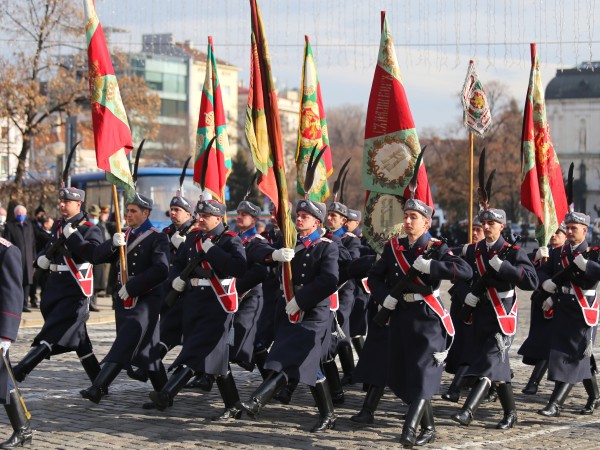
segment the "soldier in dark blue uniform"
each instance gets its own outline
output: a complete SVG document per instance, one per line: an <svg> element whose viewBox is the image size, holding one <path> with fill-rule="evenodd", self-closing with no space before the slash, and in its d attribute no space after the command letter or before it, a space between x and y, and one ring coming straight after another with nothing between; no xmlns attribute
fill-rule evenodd
<svg viewBox="0 0 600 450"><path fill-rule="evenodd" d="M237 308L237 294L235 290L235 278L243 275L246 270L246 260L243 244L237 234L227 231L223 224L226 206L203 193L203 200L199 201L196 207L198 228L189 234L176 255L171 270L172 288L184 295L177 301L182 302L183 324L183 342L181 351L169 370L174 370L166 385L160 392L152 392L149 397L159 410L163 410L172 404L173 399L196 372L222 377L218 385L228 386L227 394L233 392L237 397L237 390L229 366L229 347L230 335L233 331L233 314ZM192 278L187 282L179 276L186 266L200 253L202 257L200 265L194 268ZM238 399L231 399L226 393L223 398L227 410L235 407Z"/></svg>
<svg viewBox="0 0 600 450"><path fill-rule="evenodd" d="M338 290L339 307L335 313L337 321L345 337L335 339L334 345L336 345L335 351L333 356L338 355L344 375L341 380L342 385L352 384L352 373L355 367L354 358L350 341L350 317L354 304L355 283L354 279L350 278L343 282ZM328 230L334 235L340 238L342 244L348 250L350 258L346 261L340 261L340 268L342 269L353 260L360 256L360 239L347 230L346 224L348 219L348 210L347 206L339 202L334 201L328 206L327 224ZM329 379L329 372L326 366L333 368L335 364L328 361L323 365L326 371L326 375Z"/></svg>
<svg viewBox="0 0 600 450"><path fill-rule="evenodd" d="M23 296L23 288L22 283L23 273L20 250L5 239L0 238L0 348L9 362L9 348L12 342L16 340L21 319ZM33 432L25 410L14 387L11 383L7 369L4 364L4 359L0 357L0 401L4 406L14 432L8 440L0 444L0 448L11 448L31 444Z"/></svg>
<svg viewBox="0 0 600 450"><path fill-rule="evenodd" d="M91 256L80 253L75 238L85 242L92 248L98 246L102 239L101 229L86 220L81 210L82 203L85 199L85 192L72 187L64 187L59 190L59 210L62 217L56 221L52 229L51 238L45 248L38 257L37 264L40 269L50 271L39 307L45 322L43 328L33 341L32 348L14 369L15 378L21 382L44 358L75 350L90 380L94 380L100 370L86 327L89 311L90 298L93 293L93 284ZM57 240L64 242L50 258L46 257L46 253Z"/></svg>
<svg viewBox="0 0 600 450"><path fill-rule="evenodd" d="M548 374L548 379L555 381L555 387L545 408L538 411L541 415L549 417L558 417L565 400L574 384L583 380L589 399L581 414L592 414L600 400L595 370L592 366L592 348L598 322L598 303L596 290L600 276L600 265L597 257L588 259L582 254L587 248L588 244L585 238L590 221L590 216L577 212L568 212L565 218L567 242L561 247L551 250L547 262L542 264L538 272L543 290L554 295L544 301L542 307L546 309L553 308L554 314L550 336L550 348ZM558 287L552 280L552 276L572 264L576 266L566 281Z"/></svg>
<svg viewBox="0 0 600 450"><path fill-rule="evenodd" d="M455 403L459 402L463 380L473 354L473 345L474 341L473 328L470 324L464 323L461 317L461 312L464 300L471 288L471 280L459 280L448 290L451 297L450 313L456 332L453 343L449 351L445 367L445 371L454 375L453 379L446 392L441 397L445 400ZM466 244L456 249L452 249L453 253L459 255L464 258L469 247L475 245L484 238L483 228L479 219L476 215L472 221L471 244Z"/></svg>
<svg viewBox="0 0 600 450"><path fill-rule="evenodd" d="M336 419L328 383L319 367L323 349L323 345L330 330L331 317L329 296L337 290L339 250L329 239L321 237L320 226L325 221L326 209L324 204L308 200L300 200L297 205L296 229L299 233L298 244L295 250L296 254L291 263L292 279L295 296L287 302L282 296L277 306L278 315L275 340L265 364L265 369L273 371L254 392L249 401L242 403L243 409L252 417L256 417L273 396L286 385L288 379L296 379L310 387L320 413L319 421L311 431L320 432L334 428ZM299 313L303 316L301 322L291 323L289 317Z"/></svg>
<svg viewBox="0 0 600 450"><path fill-rule="evenodd" d="M94 260L102 263L118 261L120 267L119 247L124 247L127 281L122 279L118 295L121 301L117 301L115 309L116 329L116 338L103 361L102 369L90 387L80 392L82 397L98 404L103 396L107 394L109 386L123 368L128 368L132 365L140 368L147 373L154 389L160 391L166 382L166 372L160 357L158 320L161 306L162 286L168 275L168 240L165 234L153 226L149 219L153 204L151 199L136 193L133 199L127 203L126 220L129 227L125 232L117 233L94 250ZM123 272L119 266L119 276Z"/></svg>
<svg viewBox="0 0 600 450"><path fill-rule="evenodd" d="M538 279L534 268L525 251L517 246L510 246L501 235L506 223L506 214L503 210L490 208L481 210L479 217L486 237L475 246L469 246L465 258L473 269L474 276L472 290L465 298L464 304L475 309L472 314L472 323L474 336L473 357L465 376L478 379L460 411L452 416L452 419L462 425L468 426L472 422L474 414L492 384L496 385L497 392L504 412L503 418L495 428L505 430L513 427L518 422L511 380L511 371L508 354L516 330L517 304L515 289L532 290L537 287ZM476 285L482 277L485 282L484 294L473 295Z"/></svg>
<svg viewBox="0 0 600 450"><path fill-rule="evenodd" d="M531 302L530 325L529 332L527 337L518 351L518 354L523 356L523 363L534 366L528 382L522 392L527 395L534 395L537 393L539 384L546 373L548 366L548 362L552 329L552 324L553 310L546 305L545 310L542 304L533 301ZM551 237L549 246L540 246L534 254L530 254L530 258L537 270L549 256L549 249L562 247L566 239L566 226L563 222Z"/></svg>
<svg viewBox="0 0 600 450"><path fill-rule="evenodd" d="M358 357L360 358L364 344L364 337L367 333L367 313L369 294L365 285L366 281L366 274L364 279L359 278L355 278L354 304L350 315L349 324L349 328L351 340ZM362 216L360 211L348 208L348 218L346 225L348 232L356 236L359 241L359 253L361 257L367 254L374 254L373 250L368 246L363 246L356 232L360 232L359 226Z"/></svg>
<svg viewBox="0 0 600 450"><path fill-rule="evenodd" d="M407 238L394 238L387 243L381 257L369 272L368 283L374 299L388 309L393 310L389 324L388 385L394 393L409 405L400 441L404 446L423 445L434 440L435 430L430 398L439 391L449 338L455 334L449 314L443 307L439 295L440 280L447 279L453 281L470 279L472 272L467 263L450 251L445 244L430 238L427 232L430 226L433 209L420 200L408 199L404 208L404 228ZM405 292L399 300L390 295L391 289L411 267L421 273L410 286L410 292ZM432 259L423 259L423 253L432 246L436 248ZM418 438L416 432L420 422L423 428Z"/></svg>
<svg viewBox="0 0 600 450"><path fill-rule="evenodd" d="M273 265L277 263L290 261L294 256L294 250L285 248L274 250L258 232L255 227L256 222L260 216L260 207L244 199L238 206L237 211L236 226L244 247L247 261L247 269L243 276L239 277L236 281L236 286L239 296L239 308L235 313L233 322L234 338L233 344L229 350L229 357L230 361L249 371L254 370L253 355L255 346L256 328L263 304L262 288L261 284L267 276L267 268L265 264ZM243 411L239 407L239 395L230 372L226 377L219 376L216 380L226 408L223 414L214 419L218 420L238 419Z"/></svg>

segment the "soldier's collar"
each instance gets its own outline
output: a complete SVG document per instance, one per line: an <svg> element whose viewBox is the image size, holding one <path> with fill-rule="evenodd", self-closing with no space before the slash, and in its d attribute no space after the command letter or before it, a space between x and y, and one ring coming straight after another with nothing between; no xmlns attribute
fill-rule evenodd
<svg viewBox="0 0 600 450"><path fill-rule="evenodd" d="M241 239L249 238L253 236L258 233L256 229L256 227L252 227L251 229L247 230L239 235Z"/></svg>
<svg viewBox="0 0 600 450"><path fill-rule="evenodd" d="M213 237L220 234L220 233L224 231L224 226L222 222L221 221L218 225L211 230L207 232L203 232L203 239L205 239L209 237Z"/></svg>
<svg viewBox="0 0 600 450"><path fill-rule="evenodd" d="M340 227L342 228L337 229L337 230L332 232L332 234L337 236L342 237L347 231L347 227L345 226Z"/></svg>
<svg viewBox="0 0 600 450"><path fill-rule="evenodd" d="M131 230L131 234L136 235L143 233L152 227L152 224L149 219L146 219L143 224L139 227Z"/></svg>
<svg viewBox="0 0 600 450"><path fill-rule="evenodd" d="M309 247L312 243L321 237L321 232L320 234L319 229L318 229L314 231L309 235L305 237L299 237L299 239L302 244L305 248Z"/></svg>

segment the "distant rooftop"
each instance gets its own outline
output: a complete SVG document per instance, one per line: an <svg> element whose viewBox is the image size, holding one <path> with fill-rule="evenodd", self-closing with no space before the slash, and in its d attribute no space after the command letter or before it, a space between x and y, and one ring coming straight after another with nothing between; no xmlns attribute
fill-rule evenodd
<svg viewBox="0 0 600 450"><path fill-rule="evenodd" d="M600 98L600 61L581 63L578 67L564 70L557 70L557 74L549 83L546 88L546 99L577 99Z"/></svg>

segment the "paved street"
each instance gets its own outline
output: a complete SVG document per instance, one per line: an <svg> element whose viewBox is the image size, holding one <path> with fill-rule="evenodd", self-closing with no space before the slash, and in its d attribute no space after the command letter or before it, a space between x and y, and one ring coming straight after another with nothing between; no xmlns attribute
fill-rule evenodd
<svg viewBox="0 0 600 450"><path fill-rule="evenodd" d="M177 396L173 407L164 412L141 410L141 404L147 401L152 386L128 379L123 372L110 388L110 394L98 406L81 398L78 391L90 384L74 353L70 353L42 362L21 386L27 405L33 416L32 423L35 430L33 448L46 449L170 448L174 449L201 448L397 448L402 425L400 415L407 409L387 392L381 403L374 427L361 427L351 422L348 418L361 408L363 397L359 384L347 389L346 403L336 410L339 416L336 429L317 436L306 431L315 423L317 412L309 390L303 386L298 387L291 406L284 406L274 402L266 407L259 420L243 419L225 424L215 424L209 419L223 408L216 386L210 394L186 389ZM523 448L598 448L600 444L600 410L591 416L580 416L573 413L585 404L587 397L581 385L574 387L560 418L544 420L535 413L548 399L553 383L545 382L540 390L540 397L532 398L520 394L531 370L516 357L516 350L525 337L528 327L528 296L521 295L521 313L519 319L519 332L511 352L519 420L517 427L504 433L494 428L502 416L500 403L484 405L478 410L474 423L468 428L460 427L448 418L459 407L435 397L433 404L438 434L437 440L426 448L479 448L494 449ZM112 314L107 299L101 301L102 313L92 313L89 328L96 352L101 357L106 354L114 337L114 324L109 322ZM24 315L26 328L21 329L18 341L11 348L12 359L15 364L26 352L41 323L39 312ZM233 370L242 399L247 398L260 381L259 374ZM1 415L0 436L3 440L11 434L6 415ZM443 390L451 379L445 375ZM170 353L166 361L171 361L175 355Z"/></svg>

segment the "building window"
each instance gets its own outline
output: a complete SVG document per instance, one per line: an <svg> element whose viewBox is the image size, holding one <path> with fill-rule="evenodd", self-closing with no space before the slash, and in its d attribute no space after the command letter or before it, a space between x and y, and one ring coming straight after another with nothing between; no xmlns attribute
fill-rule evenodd
<svg viewBox="0 0 600 450"><path fill-rule="evenodd" d="M6 155L0 155L0 176L7 177L8 175L8 156Z"/></svg>
<svg viewBox="0 0 600 450"><path fill-rule="evenodd" d="M187 116L187 102L167 99L161 99L161 108L160 115L166 117L178 117Z"/></svg>
<svg viewBox="0 0 600 450"><path fill-rule="evenodd" d="M8 126L2 126L1 128L1 132L0 139L3 140L8 140L8 135L9 133Z"/></svg>

